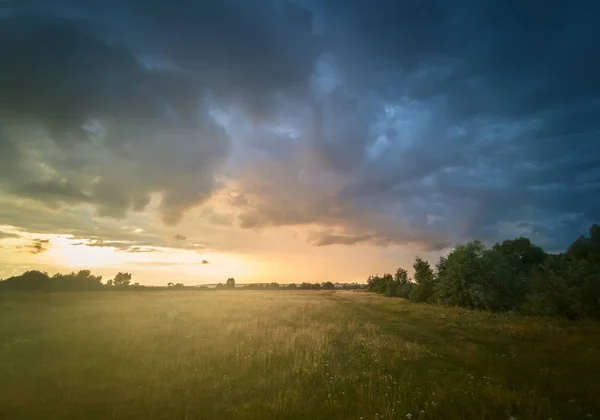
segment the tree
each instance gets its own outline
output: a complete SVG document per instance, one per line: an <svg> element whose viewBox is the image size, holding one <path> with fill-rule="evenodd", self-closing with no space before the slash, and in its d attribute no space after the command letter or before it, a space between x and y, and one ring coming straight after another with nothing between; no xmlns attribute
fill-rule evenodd
<svg viewBox="0 0 600 420"><path fill-rule="evenodd" d="M600 225L595 224L589 229L590 237L588 238L582 235L569 246L567 253L568 257L600 263Z"/></svg>
<svg viewBox="0 0 600 420"><path fill-rule="evenodd" d="M590 240L591 242L597 245L600 245L600 225L598 224L594 224L589 228Z"/></svg>
<svg viewBox="0 0 600 420"><path fill-rule="evenodd" d="M434 279L435 279L433 271L429 263L419 257L416 257L413 267L415 272L414 279L417 285L414 285L410 296L411 300L418 302L432 302L434 299Z"/></svg>
<svg viewBox="0 0 600 420"><path fill-rule="evenodd" d="M499 252L510 259L511 264L513 264L518 273L528 274L532 268L538 266L544 262L547 256L547 255L541 248L534 245L531 242L528 238L521 237L513 240L506 240L501 243L496 243L492 249Z"/></svg>
<svg viewBox="0 0 600 420"><path fill-rule="evenodd" d="M410 297L411 292L412 288L412 284L411 284L408 276L408 272L402 268L398 268L394 276L394 280L393 287L395 287L395 296L401 297L407 299Z"/></svg>
<svg viewBox="0 0 600 420"><path fill-rule="evenodd" d="M172 282L169 282L167 285L168 288L172 288L176 285Z"/></svg>
<svg viewBox="0 0 600 420"><path fill-rule="evenodd" d="M532 289L528 296L523 309L527 312L540 315L559 315L574 319L585 317L593 317L600 318L600 269L596 263L583 259L572 258L567 255L553 255L548 258L544 264L534 270L532 277Z"/></svg>
<svg viewBox="0 0 600 420"><path fill-rule="evenodd" d="M376 293L381 294L385 293L387 286L386 282L383 278L378 275L374 275L376 276L369 276L368 280L367 281L367 286L368 290Z"/></svg>
<svg viewBox="0 0 600 420"><path fill-rule="evenodd" d="M481 241L475 240L463 245L457 246L448 256L443 265L443 269L436 284L435 291L437 299L440 303L482 309L498 310L515 308L519 306L520 302L515 301L519 282L514 270L509 261L502 253L494 250L487 250Z"/></svg>
<svg viewBox="0 0 600 420"><path fill-rule="evenodd" d="M0 289L9 290L51 290L55 279L49 277L48 273L35 270L31 270L24 273L19 276L14 276L0 282Z"/></svg>
<svg viewBox="0 0 600 420"><path fill-rule="evenodd" d="M228 278L225 285L228 288L235 288L235 279L233 278Z"/></svg>
<svg viewBox="0 0 600 420"><path fill-rule="evenodd" d="M335 285L330 281L329 281L322 283L322 289L329 290L333 290L335 289Z"/></svg>
<svg viewBox="0 0 600 420"><path fill-rule="evenodd" d="M465 307L498 311L517 310L540 315L559 315L574 319L585 317L600 318L600 225L594 224L589 231L589 237L582 236L571 244L565 254L548 254L525 237L496 243L491 249L487 249L482 242L476 240L457 246L449 255L440 257L433 270L429 263L417 257L413 265L415 283L411 282L406 271L399 268L393 277L388 274L371 276L367 280L366 290L390 296L406 297L415 301L433 302Z"/></svg>
<svg viewBox="0 0 600 420"><path fill-rule="evenodd" d="M464 245L458 245L448 256L445 260L442 271L439 275L439 279L435 290L437 299L441 303L458 306L471 306L471 301L468 289L469 285L472 281L470 273L473 269L477 260L482 254L484 250L483 244L479 241L473 241Z"/></svg>
<svg viewBox="0 0 600 420"><path fill-rule="evenodd" d="M384 292L386 296L392 297L397 296L397 291L398 283L390 273L387 273L382 276L382 281L385 286Z"/></svg>
<svg viewBox="0 0 600 420"><path fill-rule="evenodd" d="M434 274L436 281L443 275L445 267L445 265L447 261L447 257L443 256L440 256L435 266L435 270Z"/></svg>
<svg viewBox="0 0 600 420"><path fill-rule="evenodd" d="M118 273L117 273L113 281L114 286L120 287L124 287L129 286L131 282L132 276L130 273L124 272L120 272Z"/></svg>
<svg viewBox="0 0 600 420"><path fill-rule="evenodd" d="M52 278L53 282L52 286L54 290L68 291L81 290L98 290L102 288L102 277L92 275L90 270L80 270L78 273L72 272L68 274L55 274Z"/></svg>

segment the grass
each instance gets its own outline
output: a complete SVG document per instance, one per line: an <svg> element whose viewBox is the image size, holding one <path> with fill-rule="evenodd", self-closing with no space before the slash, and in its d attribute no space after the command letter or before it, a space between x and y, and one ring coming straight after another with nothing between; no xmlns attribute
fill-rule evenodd
<svg viewBox="0 0 600 420"><path fill-rule="evenodd" d="M0 419L408 419L571 419L600 417L600 324L504 315L417 304L360 292L223 291L213 292L182 292L108 293L0 294Z"/></svg>

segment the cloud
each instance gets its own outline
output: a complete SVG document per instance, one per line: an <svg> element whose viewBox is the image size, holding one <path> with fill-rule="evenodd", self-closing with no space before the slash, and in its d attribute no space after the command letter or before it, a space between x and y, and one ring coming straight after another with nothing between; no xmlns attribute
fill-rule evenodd
<svg viewBox="0 0 600 420"><path fill-rule="evenodd" d="M59 202L76 204L77 203L85 203L91 199L83 192L78 189L68 181L59 182L53 181L47 181L45 182L35 182L27 184L15 191L17 195L24 197L29 197L45 201L46 203L55 205Z"/></svg>
<svg viewBox="0 0 600 420"><path fill-rule="evenodd" d="M154 248L149 247L145 247L131 246L133 247L129 247L122 249L123 252L130 253L153 253L162 252L161 250Z"/></svg>
<svg viewBox="0 0 600 420"><path fill-rule="evenodd" d="M179 234L175 234L174 236L173 234L173 239L180 241L184 241L188 238L186 236Z"/></svg>
<svg viewBox="0 0 600 420"><path fill-rule="evenodd" d="M110 247L120 252L133 253L143 253L162 252L162 251L149 245L149 243L142 241L133 241L123 240L119 241L115 240L91 239L87 239L72 243L72 246L101 247Z"/></svg>
<svg viewBox="0 0 600 420"><path fill-rule="evenodd" d="M150 210L158 212L163 223L174 226L195 206L204 206L201 217L213 226L253 229L294 225L306 227L313 245L398 244L417 249L438 249L473 237L493 241L524 234L552 249L563 247L599 219L600 160L596 138L600 132L600 67L595 40L599 34L594 18L598 5L555 4L551 7L533 2L507 1L476 2L471 0L410 2L378 0L367 5L361 0L250 2L238 0L215 2L183 2L175 7L168 1L110 0L100 3L59 0L51 3L29 2L27 8L16 3L0 16L0 53L5 64L0 68L0 192L11 205L0 209L0 222L40 233L58 228L77 237L122 244L122 248L164 246L170 237L149 220L142 234L120 231L118 220L135 220ZM224 208L213 206L216 194L232 193ZM189 246L186 240L174 235L175 247Z"/></svg>
<svg viewBox="0 0 600 420"><path fill-rule="evenodd" d="M90 203L96 207L98 215L124 219L129 211L142 210L149 201L149 193L162 193L161 212L166 223L176 223L186 209L208 198L214 188L213 173L226 156L229 140L208 113L210 102L206 93L202 93L198 84L181 75L147 70L138 62L134 51L110 43L105 37L92 33L83 22L40 13L36 15L24 14L14 16L0 35L0 51L10 65L0 69L0 115L6 127L1 140L4 149L16 146L22 158L8 191L16 196L32 198L55 206L58 201L68 204ZM37 178L47 178L40 183Z"/></svg>
<svg viewBox="0 0 600 420"><path fill-rule="evenodd" d="M452 9L446 3L433 1L423 8L406 3L379 1L373 8L361 8L358 2L346 2L336 10L323 11L333 22L331 36L340 43L315 64L312 76L319 106L294 128L317 127L305 136L313 139L312 149L302 150L293 161L263 162L260 170L250 167L238 185L240 193L251 203L240 207L240 226L247 228L287 225L319 225L332 228L340 234L325 234L310 242L320 245L365 242L379 244L395 243L422 249L441 249L452 243L478 237L492 241L523 234L549 247L562 248L599 217L599 203L591 193L600 187L595 170L599 163L595 139L600 131L597 117L600 113L600 84L586 77L586 65L599 70L600 61L590 59L592 22L579 11L567 6L542 13L536 8L514 2L487 5L457 2ZM355 27L364 28L359 36L352 31ZM576 214L568 222L563 221L566 214Z"/></svg>
<svg viewBox="0 0 600 420"><path fill-rule="evenodd" d="M26 250L27 250L28 253L36 255L46 252L48 246L50 242L50 240L46 239L34 239L29 245L25 246L21 246L18 248L22 248Z"/></svg>
<svg viewBox="0 0 600 420"><path fill-rule="evenodd" d="M21 236L19 235L14 233L8 232L0 231L0 240L8 238L18 238Z"/></svg>
<svg viewBox="0 0 600 420"><path fill-rule="evenodd" d="M328 233L320 235L314 242L315 245L320 246L332 245L336 244L349 245L353 245L357 243L369 241L372 238L368 235L357 236L345 235L337 235Z"/></svg>

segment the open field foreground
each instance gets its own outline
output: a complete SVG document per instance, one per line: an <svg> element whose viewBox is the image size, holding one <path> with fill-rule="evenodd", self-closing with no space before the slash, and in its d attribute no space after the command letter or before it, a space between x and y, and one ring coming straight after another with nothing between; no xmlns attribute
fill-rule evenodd
<svg viewBox="0 0 600 420"><path fill-rule="evenodd" d="M112 293L0 294L0 419L384 419L557 419L600 418L600 324L586 321L573 322L557 319L529 318L418 304L359 292L222 291L182 292Z"/></svg>

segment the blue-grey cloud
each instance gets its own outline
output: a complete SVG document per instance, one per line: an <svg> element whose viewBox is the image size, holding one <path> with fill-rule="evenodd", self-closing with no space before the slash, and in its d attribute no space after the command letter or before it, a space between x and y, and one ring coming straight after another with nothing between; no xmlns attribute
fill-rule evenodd
<svg viewBox="0 0 600 420"><path fill-rule="evenodd" d="M595 41L600 34L594 18L600 11L596 2L444 1L349 0L209 1L54 1L33 1L7 2L1 15L0 52L5 64L0 69L0 187L8 194L44 202L52 207L92 205L100 216L122 218L147 206L151 194L161 194L163 221L176 224L187 209L202 202L231 181L237 189L233 205L241 228L305 224L315 231L308 239L318 245L369 243L378 244L402 243L432 249L477 236L490 241L523 234L552 249L562 247L599 219L600 152L600 57Z"/></svg>

